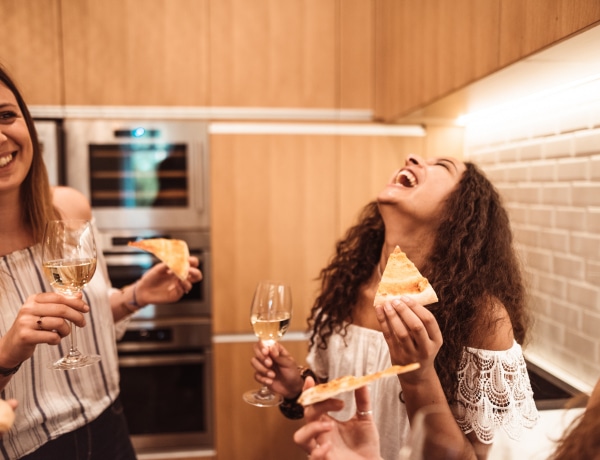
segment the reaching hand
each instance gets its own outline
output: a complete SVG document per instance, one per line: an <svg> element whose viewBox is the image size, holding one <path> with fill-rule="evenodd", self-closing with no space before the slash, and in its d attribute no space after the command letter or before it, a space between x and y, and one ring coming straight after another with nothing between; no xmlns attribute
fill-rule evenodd
<svg viewBox="0 0 600 460"><path fill-rule="evenodd" d="M172 273L164 263L159 263L155 265L144 274L136 284L136 292L137 302L141 305L146 305L152 303L171 303L177 301L192 288L192 284L202 280L202 272L197 268L199 265L199 260L192 255L189 259L190 265L188 277L185 281L180 280L176 275Z"/></svg>
<svg viewBox="0 0 600 460"><path fill-rule="evenodd" d="M250 362L255 371L255 380L259 383L267 386L273 391L280 394L284 397L289 399L297 397L300 393L302 389L303 381L296 362L286 349L280 343L276 342L270 347L265 346L262 342L258 341L254 346L254 351L255 355Z"/></svg>
<svg viewBox="0 0 600 460"><path fill-rule="evenodd" d="M356 415L346 422L340 422L326 414L331 411L340 411L343 407L343 401L336 399L331 399L305 407L305 418L307 423L294 434L294 441L308 453L311 460L380 460L379 436L373 420L369 393L367 387L361 387L355 391L355 397L357 409ZM307 376L304 389L314 386L314 380Z"/></svg>

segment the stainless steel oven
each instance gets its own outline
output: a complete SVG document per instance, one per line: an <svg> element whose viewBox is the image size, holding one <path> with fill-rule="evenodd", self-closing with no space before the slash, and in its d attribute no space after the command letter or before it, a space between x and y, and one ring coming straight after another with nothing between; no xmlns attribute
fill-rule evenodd
<svg viewBox="0 0 600 460"><path fill-rule="evenodd" d="M204 318L181 318L134 322L118 345L121 380L121 397L134 446L138 454L178 449L191 450L214 448L212 401L212 354L210 330L210 322Z"/></svg>
<svg viewBox="0 0 600 460"><path fill-rule="evenodd" d="M128 246L127 242L140 238L161 237L184 239L188 244L191 254L199 258L203 278L190 292L176 303L149 305L133 315L124 336L117 344L121 379L121 396L133 443L138 454L169 451L175 449L194 450L213 449L212 376L211 286L210 242L208 230L153 230L135 230L101 231L99 235L112 284L119 287L132 283L157 261L152 255Z"/></svg>
<svg viewBox="0 0 600 460"><path fill-rule="evenodd" d="M208 204L208 168L207 123L197 121L112 120L106 119L66 119L64 123L66 154L66 183L84 193L90 199L99 229L152 229L170 228L187 229L208 228L209 213Z"/></svg>

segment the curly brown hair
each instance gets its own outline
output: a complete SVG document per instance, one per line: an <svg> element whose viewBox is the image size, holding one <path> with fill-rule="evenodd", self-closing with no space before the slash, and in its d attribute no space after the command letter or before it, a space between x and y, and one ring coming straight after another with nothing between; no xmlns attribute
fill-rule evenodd
<svg viewBox="0 0 600 460"><path fill-rule="evenodd" d="M429 306L441 329L444 341L435 361L435 366L449 403L453 401L457 386L457 371L464 347L479 343L487 334L498 317L493 304L502 303L510 318L516 340L522 344L525 340L529 322L525 310L525 292L520 265L513 246L513 239L509 219L496 189L474 164L466 162L466 169L457 186L446 199L430 255L422 271L438 294L439 302ZM350 228L343 239L336 243L336 251L329 265L320 271L321 290L312 308L308 323L311 328L310 347L327 348L327 340L334 333L346 334L346 328L352 321L352 309L357 303L360 291L369 280L380 259L385 233L385 228L377 204L374 200L363 208L358 224Z"/></svg>

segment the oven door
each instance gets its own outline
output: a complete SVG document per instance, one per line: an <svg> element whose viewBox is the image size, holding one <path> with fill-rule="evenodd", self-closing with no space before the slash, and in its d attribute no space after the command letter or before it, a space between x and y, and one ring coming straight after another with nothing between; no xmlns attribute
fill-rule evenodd
<svg viewBox="0 0 600 460"><path fill-rule="evenodd" d="M149 323L129 329L119 344L119 363L121 379L121 397L133 444L138 453L157 451L174 448L193 449L213 448L212 393L212 354L210 345L206 344L210 328L205 324L196 324L189 321L185 324Z"/></svg>
<svg viewBox="0 0 600 460"><path fill-rule="evenodd" d="M208 192L207 128L204 122L181 121L123 120L77 120L69 119L65 121L67 163L67 185L74 187L86 195L91 203L99 229L170 228L188 229L209 227Z"/></svg>

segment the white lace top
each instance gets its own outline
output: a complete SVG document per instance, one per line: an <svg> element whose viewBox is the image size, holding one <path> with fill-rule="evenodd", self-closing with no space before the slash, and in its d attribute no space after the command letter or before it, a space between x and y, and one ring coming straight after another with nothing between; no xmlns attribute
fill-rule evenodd
<svg viewBox="0 0 600 460"><path fill-rule="evenodd" d="M511 439L519 439L524 428L533 428L539 417L535 404L525 362L520 345L515 341L510 349L503 351L495 351L467 348L463 353L458 373L459 386L457 395L458 403L453 409L458 424L465 433L475 432L480 442L489 443L493 441L495 427L502 427Z"/></svg>
<svg viewBox="0 0 600 460"><path fill-rule="evenodd" d="M494 429L500 426L514 439L518 439L523 429L533 427L538 417L521 348L516 342L508 351L490 351L467 348L464 352L459 374L460 388L460 407L455 410L458 423L465 433L474 431L481 442L492 443ZM319 378L333 379L346 375L363 375L383 370L391 365L388 348L381 332L351 324L345 337L335 333L330 339L326 350L312 348L307 358L307 363ZM398 378L385 378L368 385L370 389L374 420L380 434L381 456L386 460L396 460L401 448L406 442L410 429L405 406L400 399L401 387ZM353 392L348 392L338 396L345 402L344 410L330 414L341 420L346 420L353 416L356 410Z"/></svg>

